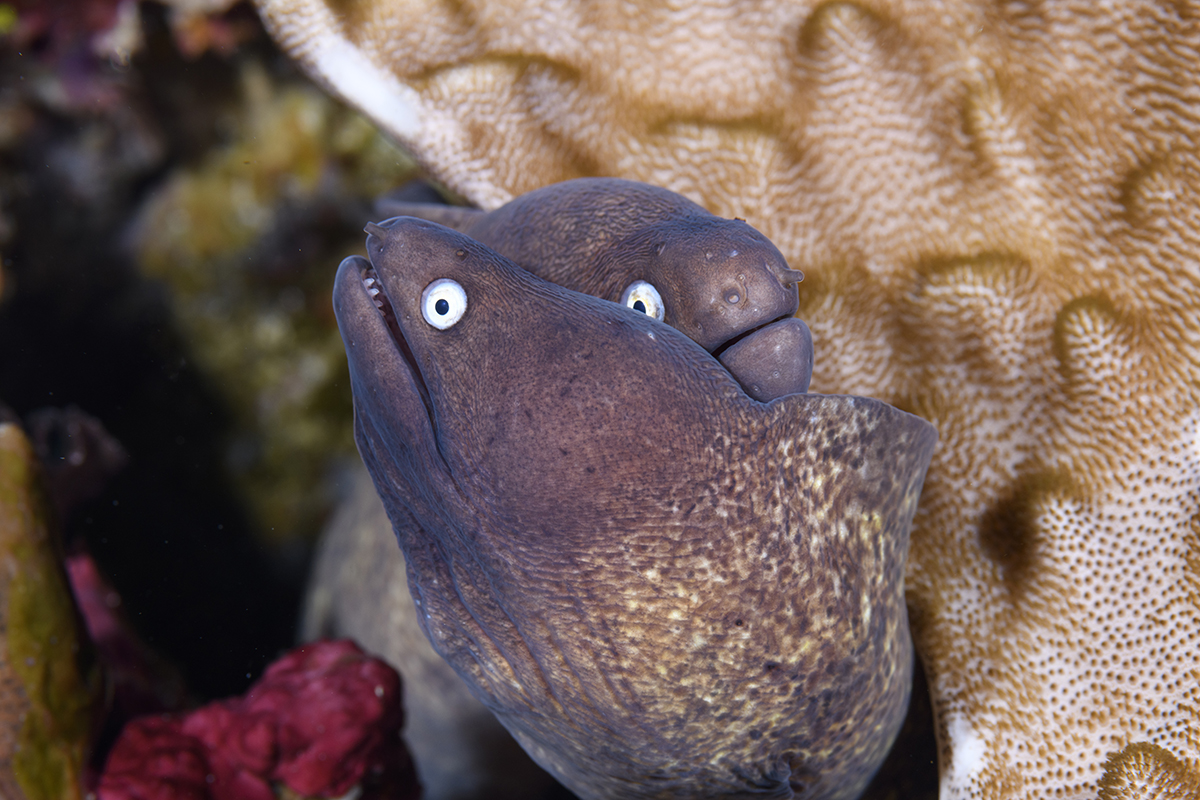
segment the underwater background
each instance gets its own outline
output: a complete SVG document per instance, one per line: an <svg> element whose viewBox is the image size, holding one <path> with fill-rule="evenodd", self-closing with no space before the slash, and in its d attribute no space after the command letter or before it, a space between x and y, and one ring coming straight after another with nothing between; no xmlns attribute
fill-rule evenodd
<svg viewBox="0 0 1200 800"><path fill-rule="evenodd" d="M376 196L422 176L415 162L364 119L313 86L271 42L250 6L93 0L0 3L0 402L21 420L50 419L34 438L51 477L56 459L105 459L103 447L71 448L71 419L97 422L122 455L96 467L105 479L55 486L65 549L90 553L119 596L122 610L144 640L179 669L196 702L242 693L294 641L301 598L315 543L332 510L348 491L348 476L356 460L345 356L329 303L334 271L342 256L365 252L363 229ZM927 695L920 680L898 749L868 792L871 798L935 797L935 758Z"/></svg>

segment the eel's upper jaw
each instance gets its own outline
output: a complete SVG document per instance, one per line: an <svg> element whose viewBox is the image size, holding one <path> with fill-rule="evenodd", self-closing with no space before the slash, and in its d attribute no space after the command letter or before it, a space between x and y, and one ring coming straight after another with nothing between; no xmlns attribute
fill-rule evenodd
<svg viewBox="0 0 1200 800"><path fill-rule="evenodd" d="M339 265L333 290L334 310L347 354L357 414L367 415L383 441L371 443L392 452L415 451L425 462L432 458L439 460L434 416L427 389L382 285L369 260L359 256L349 256Z"/></svg>

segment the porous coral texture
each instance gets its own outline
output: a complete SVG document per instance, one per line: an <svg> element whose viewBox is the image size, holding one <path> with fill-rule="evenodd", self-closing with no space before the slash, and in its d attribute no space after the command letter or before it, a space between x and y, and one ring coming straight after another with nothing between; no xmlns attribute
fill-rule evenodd
<svg viewBox="0 0 1200 800"><path fill-rule="evenodd" d="M1143 742L1132 744L1110 758L1100 782L1099 800L1192 800L1200 795L1200 775L1188 767L1162 748Z"/></svg>
<svg viewBox="0 0 1200 800"><path fill-rule="evenodd" d="M915 524L908 578L914 633L935 696L943 798L1097 798L1107 759L1135 742L1153 745L1192 772L1200 762L1200 341L1200 83L1200 9L1192 2L902 2L626 3L406 2L399 0L258 0L277 38L328 86L359 105L454 189L487 208L549 182L595 173L644 180L681 192L721 215L742 217L771 237L805 277L799 314L812 328L817 356L812 390L878 396L934 421L941 437ZM1135 784L1152 773L1125 771Z"/></svg>

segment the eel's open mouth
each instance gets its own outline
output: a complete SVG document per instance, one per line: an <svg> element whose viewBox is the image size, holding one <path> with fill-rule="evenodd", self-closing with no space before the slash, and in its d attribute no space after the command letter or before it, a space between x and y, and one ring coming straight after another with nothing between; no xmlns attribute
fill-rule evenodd
<svg viewBox="0 0 1200 800"><path fill-rule="evenodd" d="M360 271L360 276L364 289L382 316L393 339L407 363L431 423L435 419L429 392L417 359L405 337L397 319L394 308L378 275L372 266L363 266Z"/></svg>

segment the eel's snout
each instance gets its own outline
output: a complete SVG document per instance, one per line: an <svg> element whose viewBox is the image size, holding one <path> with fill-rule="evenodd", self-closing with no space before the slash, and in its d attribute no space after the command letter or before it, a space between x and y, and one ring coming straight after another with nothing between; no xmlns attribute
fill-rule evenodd
<svg viewBox="0 0 1200 800"><path fill-rule="evenodd" d="M378 267L375 256L395 249L409 249L431 240L444 241L448 236L453 237L451 229L430 220L408 216L396 216L377 222L368 222L363 229L368 234L367 246L372 262Z"/></svg>
<svg viewBox="0 0 1200 800"><path fill-rule="evenodd" d="M687 292L674 292L674 312L666 320L713 353L752 398L764 402L789 394L807 392L813 367L813 343L808 326L793 317L799 307L798 285L804 273L791 269L783 255L766 237L742 221L713 219L672 247L664 248L660 255L670 265L663 274L686 278Z"/></svg>
<svg viewBox="0 0 1200 800"><path fill-rule="evenodd" d="M355 255L344 258L339 265L334 280L333 301L334 309L343 337L356 333L362 326L362 318L367 314L369 297L363 287L363 277L371 268L371 262L361 256Z"/></svg>
<svg viewBox="0 0 1200 800"><path fill-rule="evenodd" d="M714 218L700 223L691 221L680 229L659 252L659 272L669 278L663 282L675 287L675 303L669 304L666 322L683 331L710 352L718 351L746 333L780 319L794 315L800 305L796 284L804 277L800 271L790 269L785 258L771 242L744 222Z"/></svg>
<svg viewBox="0 0 1200 800"><path fill-rule="evenodd" d="M400 216L365 225L367 248L372 266L403 327L408 321L421 318L418 308L423 290L433 281L443 278L458 280L475 272L477 264L496 255L481 244L448 227L435 222L414 217Z"/></svg>

